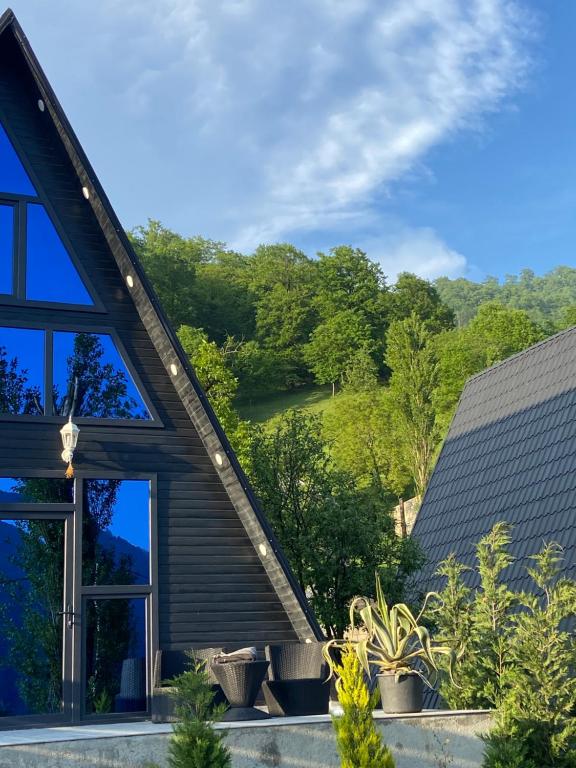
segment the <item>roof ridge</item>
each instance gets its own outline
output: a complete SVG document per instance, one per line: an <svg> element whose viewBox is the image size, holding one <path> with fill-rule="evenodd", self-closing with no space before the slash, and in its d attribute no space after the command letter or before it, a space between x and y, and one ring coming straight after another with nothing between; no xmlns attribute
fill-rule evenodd
<svg viewBox="0 0 576 768"><path fill-rule="evenodd" d="M531 354L535 350L556 340L561 337L570 333L576 332L576 325L553 334L523 350L520 351L502 360L497 362L490 366L469 377L466 382L466 387L471 382L485 375L490 373L496 369L506 365L523 356Z"/></svg>

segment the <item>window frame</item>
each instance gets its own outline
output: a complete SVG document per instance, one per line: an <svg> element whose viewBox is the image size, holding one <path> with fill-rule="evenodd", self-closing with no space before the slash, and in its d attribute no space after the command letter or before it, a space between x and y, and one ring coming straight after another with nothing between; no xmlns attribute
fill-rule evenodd
<svg viewBox="0 0 576 768"><path fill-rule="evenodd" d="M133 365L129 355L115 328L90 324L85 326L77 323L42 323L30 321L1 319L0 328L10 328L44 331L44 354L45 362L43 383L44 383L44 415L0 413L0 421L43 423L61 424L64 417L54 413L53 394L52 390L54 357L53 352L53 332L104 334L110 336L140 396L150 415L150 419L134 419L82 416L74 416L74 422L81 426L95 426L106 425L123 427L150 428L163 428L164 426L140 378Z"/></svg>
<svg viewBox="0 0 576 768"><path fill-rule="evenodd" d="M62 309L85 312L106 313L105 309L93 287L86 271L78 258L51 205L42 197L37 197L0 192L0 204L12 206L15 210L13 236L13 294L0 293L0 304L45 308ZM43 206L65 248L74 268L83 284L93 303L89 304L77 304L73 302L57 302L50 300L44 301L36 299L32 300L26 297L27 253L27 204L33 204Z"/></svg>
<svg viewBox="0 0 576 768"><path fill-rule="evenodd" d="M86 668L85 648L86 636L86 622L82 620L79 639L73 661L75 679L80 682L80 699L77 703L78 708L77 715L82 722L97 722L122 721L130 718L148 716L150 712L154 661L159 643L158 531L158 473L151 473L81 470L76 472L74 526L74 548L79 554L75 564L74 605L78 607L83 617L85 614L87 601L91 599L144 599L146 616L145 622L147 663L146 667L147 683L147 711L111 715L86 712L85 672ZM84 480L148 480L150 489L149 508L150 552L150 583L146 585L82 585L82 534L84 507Z"/></svg>

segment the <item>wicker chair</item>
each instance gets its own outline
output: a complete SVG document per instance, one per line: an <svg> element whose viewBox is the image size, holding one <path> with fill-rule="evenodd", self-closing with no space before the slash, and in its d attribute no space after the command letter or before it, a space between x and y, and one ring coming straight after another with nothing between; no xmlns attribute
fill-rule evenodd
<svg viewBox="0 0 576 768"><path fill-rule="evenodd" d="M158 650L155 657L151 716L153 722L172 722L177 719L175 715L175 707L177 703L175 695L175 689L168 684L171 679L189 669L193 659L205 662L205 667L214 692L214 704L227 702L220 686L211 671L210 666L211 659L217 654L222 652L223 648L195 648L187 650Z"/></svg>
<svg viewBox="0 0 576 768"><path fill-rule="evenodd" d="M115 697L115 704L114 708L116 713L135 712L143 712L147 710L146 691L146 683L145 658L127 658L122 661L121 674L120 691Z"/></svg>
<svg viewBox="0 0 576 768"><path fill-rule="evenodd" d="M330 685L327 681L328 675L328 666L322 656L322 643L286 643L288 644L266 646L266 656L270 662L269 680L263 683L263 690L269 714L273 716L294 716L324 714L329 713Z"/></svg>

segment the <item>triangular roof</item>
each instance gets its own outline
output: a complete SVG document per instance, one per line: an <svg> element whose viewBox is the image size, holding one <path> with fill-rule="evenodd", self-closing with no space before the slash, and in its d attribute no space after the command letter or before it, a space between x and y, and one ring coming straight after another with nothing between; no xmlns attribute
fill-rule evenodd
<svg viewBox="0 0 576 768"><path fill-rule="evenodd" d="M261 558L263 566L298 636L302 639L324 636L257 501L248 481L210 404L197 379L188 359L163 311L159 301L97 177L12 10L8 9L0 17L0 40L6 35L12 35L38 88L38 98L42 99L77 175L80 186L86 189L89 202L122 276L131 275L134 282L131 295L142 322L175 387L182 402L256 550L267 554ZM221 466L216 460L216 454L225 458ZM178 372L175 377L170 370L175 365Z"/></svg>
<svg viewBox="0 0 576 768"><path fill-rule="evenodd" d="M544 542L556 541L564 548L564 566L567 573L576 577L576 328L571 328L545 340L472 377L467 383L429 484L412 533L421 543L427 558L422 581L427 590L441 587L441 580L433 575L439 563L452 552L468 566L474 563L475 545L500 519L513 525L511 552L518 560L507 569L506 580L514 589L529 589L531 583L525 569Z"/></svg>

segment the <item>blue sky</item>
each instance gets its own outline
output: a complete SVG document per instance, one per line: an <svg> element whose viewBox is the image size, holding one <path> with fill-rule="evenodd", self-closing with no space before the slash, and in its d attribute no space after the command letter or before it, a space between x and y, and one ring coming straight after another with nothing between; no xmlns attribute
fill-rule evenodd
<svg viewBox="0 0 576 768"><path fill-rule="evenodd" d="M576 107L571 80L576 63L572 32L576 27L576 3L517 0L282 0L105 0L93 4L64 0L13 0L12 5L124 225L129 228L151 217L186 235L198 234L225 241L247 253L261 242L292 241L310 253L342 243L360 245L392 276L405 268L427 277L505 275L529 266L540 274L558 264L572 264L576 231Z"/></svg>

